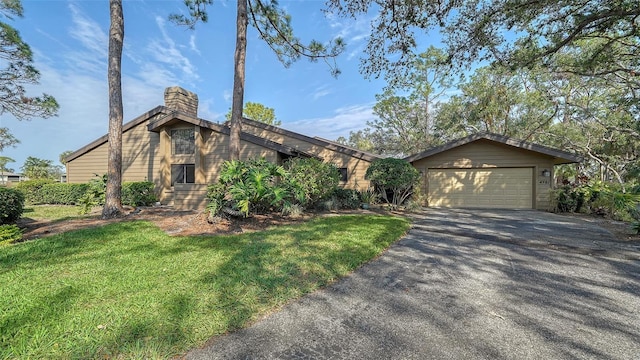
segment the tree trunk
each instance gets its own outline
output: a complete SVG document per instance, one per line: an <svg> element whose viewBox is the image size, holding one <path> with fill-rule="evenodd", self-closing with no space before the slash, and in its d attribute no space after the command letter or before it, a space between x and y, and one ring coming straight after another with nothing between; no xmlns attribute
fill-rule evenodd
<svg viewBox="0 0 640 360"><path fill-rule="evenodd" d="M236 46L234 58L235 65L234 74L234 82L229 144L229 160L240 160L240 138L242 122L243 101L245 76L246 38L248 21L247 14L247 0L238 0L237 5L237 29Z"/></svg>
<svg viewBox="0 0 640 360"><path fill-rule="evenodd" d="M108 64L109 114L108 147L108 166L105 202L102 213L102 218L111 218L119 216L123 214L123 210L121 201L122 177L122 135L123 113L121 81L121 64L124 34L124 22L122 6L122 0L110 0L110 20Z"/></svg>

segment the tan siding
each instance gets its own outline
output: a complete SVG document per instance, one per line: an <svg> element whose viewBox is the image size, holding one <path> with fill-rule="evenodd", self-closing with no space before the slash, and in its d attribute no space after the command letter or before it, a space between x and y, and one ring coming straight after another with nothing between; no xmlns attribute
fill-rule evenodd
<svg viewBox="0 0 640 360"><path fill-rule="evenodd" d="M205 141L205 145L204 158L203 162L205 171L205 176L207 183L212 183L218 180L219 171L224 161L229 160L229 136L212 131L208 131L203 137ZM277 162L277 152L246 141L241 141L240 155L241 159L247 159L264 158L271 162Z"/></svg>
<svg viewBox="0 0 640 360"><path fill-rule="evenodd" d="M174 189L172 193L173 197L173 205L176 209L181 210L204 209L207 203L206 198L207 188L207 184L175 184Z"/></svg>
<svg viewBox="0 0 640 360"><path fill-rule="evenodd" d="M413 165L426 177L429 169L474 168L517 167L527 167L533 169L533 195L536 200L535 208L545 210L549 208L550 188L550 177L542 177L541 172L545 169L553 170L553 159L546 155L497 143L487 140L480 140L413 162ZM425 195L429 193L428 180L424 178L422 184L422 190Z"/></svg>
<svg viewBox="0 0 640 360"><path fill-rule="evenodd" d="M123 133L123 181L143 181L148 180L156 183L156 188L159 184L160 155L159 148L159 134L147 131L147 122L143 122ZM94 178L96 173L100 176L107 172L108 154L108 143L105 143L67 163L68 172L67 177L67 181L71 183L80 183L87 182Z"/></svg>

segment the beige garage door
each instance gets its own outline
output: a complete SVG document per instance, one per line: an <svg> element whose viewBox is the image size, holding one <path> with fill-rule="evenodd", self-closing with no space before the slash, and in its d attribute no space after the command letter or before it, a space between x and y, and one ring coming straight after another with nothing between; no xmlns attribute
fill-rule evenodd
<svg viewBox="0 0 640 360"><path fill-rule="evenodd" d="M428 194L429 206L448 207L474 207L497 208L532 208L533 186L532 182L533 168L494 168L492 169L429 169L428 174L428 183L429 189Z"/></svg>

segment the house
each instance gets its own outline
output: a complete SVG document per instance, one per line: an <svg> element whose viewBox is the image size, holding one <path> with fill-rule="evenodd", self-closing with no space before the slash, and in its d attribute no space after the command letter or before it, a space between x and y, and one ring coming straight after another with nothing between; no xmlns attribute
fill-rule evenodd
<svg viewBox="0 0 640 360"><path fill-rule="evenodd" d="M425 206L522 208L548 209L554 165L576 162L581 159L570 153L494 134L483 133L472 135L406 158L422 175L421 190L426 196ZM207 185L216 181L223 161L228 160L229 124L221 124L198 118L198 95L178 87L170 87L165 90L165 105L156 107L123 125L123 181L150 181L154 183L160 202L181 209L201 208L205 206ZM341 186L356 189L367 189L370 183L365 177L366 170L377 155L344 146L329 140L309 136L244 118L241 136L241 159L263 157L278 164L292 157L313 157L335 164L342 172ZM107 134L67 156L67 181L71 183L87 182L96 176L107 173Z"/></svg>
<svg viewBox="0 0 640 360"><path fill-rule="evenodd" d="M198 99L197 95L179 87L170 87L165 90L165 105L156 107L123 125L123 181L150 181L154 183L160 202L181 209L203 208L206 203L206 186L216 181L223 161L228 159L229 127L225 124L219 124L197 117ZM363 177L369 165L378 156L320 139L311 137L244 118L241 136L241 159L263 157L272 162L281 163L290 157L313 157L335 164L341 171L343 187L366 189L370 182ZM71 183L89 182L93 177L107 173L107 135L104 135L66 157L67 181Z"/></svg>
<svg viewBox="0 0 640 360"><path fill-rule="evenodd" d="M29 178L22 174L8 173L0 173L0 184L5 185L9 184L10 183L15 183L25 181Z"/></svg>
<svg viewBox="0 0 640 360"><path fill-rule="evenodd" d="M579 157L571 153L491 133L478 133L405 158L410 163L419 170L422 176L421 192L427 195L425 206L448 207L478 207L487 208L534 209L547 210L550 203L550 191L553 185L554 165L573 163L581 161Z"/></svg>

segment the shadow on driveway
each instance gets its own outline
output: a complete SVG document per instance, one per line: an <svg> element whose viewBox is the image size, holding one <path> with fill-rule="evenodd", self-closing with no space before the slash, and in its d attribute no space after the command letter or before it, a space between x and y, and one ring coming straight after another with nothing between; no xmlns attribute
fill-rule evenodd
<svg viewBox="0 0 640 360"><path fill-rule="evenodd" d="M329 287L287 305L282 310L243 330L211 340L209 345L186 354L187 359L483 359L572 359L579 358L640 359L640 265L637 248L615 242L612 235L605 230L581 220L533 211L507 211L430 209L416 216L412 231L380 257Z"/></svg>

